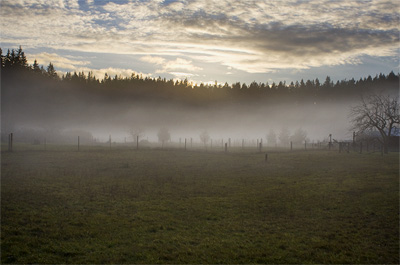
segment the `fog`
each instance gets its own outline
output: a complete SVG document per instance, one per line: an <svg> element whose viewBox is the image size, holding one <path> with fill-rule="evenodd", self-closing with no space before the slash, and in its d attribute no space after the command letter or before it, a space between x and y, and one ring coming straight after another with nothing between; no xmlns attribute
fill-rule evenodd
<svg viewBox="0 0 400 265"><path fill-rule="evenodd" d="M334 85L328 77L324 85L315 86L309 79L304 87L270 86L253 83L249 86L237 84L222 87L208 86L192 87L185 82L175 83L171 80L131 78L132 79L109 79L102 82L87 78L82 73L81 78L75 74L73 79L52 77L45 73L15 68L3 68L1 84L1 134L3 142L7 141L7 135L13 131L16 141L30 142L45 138L49 142L74 142L79 135L84 142L107 142L111 134L113 142L134 142L131 131L142 130L140 138L154 142L158 141L157 133L162 128L167 128L171 136L171 141L176 142L185 138L190 138L200 143L200 134L206 130L211 139L243 139L247 140L262 139L266 143L267 134L273 130L277 136L285 129L292 135L300 129L306 134L304 139L311 142L323 141L331 135L335 140L350 140L352 136L350 130L349 115L351 107L359 103L362 95L378 92L393 93L398 97L398 77L392 73L358 81L343 81Z"/></svg>
<svg viewBox="0 0 400 265"><path fill-rule="evenodd" d="M157 132L162 127L168 128L171 134L172 141L179 141L179 138L191 138L199 142L199 134L206 129L212 139L230 138L235 139L253 139L266 138L267 133L272 129L278 134L282 128L287 128L292 133L299 128L305 130L310 141L317 141L326 139L330 133L337 139L346 139L350 138L349 129L348 114L351 106L355 101L343 101L336 103L328 101L322 102L307 101L300 103L283 101L279 102L255 103L229 103L213 104L205 106L193 106L189 104L157 101L133 102L120 102L101 100L88 101L73 97L60 99L52 98L47 95L38 95L28 98L19 98L10 104L5 103L2 113L2 132L27 130L48 131L78 132L83 131L91 133L93 137L100 141L108 141L110 134L115 142L134 141L128 131L139 129L143 130L143 138L153 141L157 141ZM32 138L38 137L32 134Z"/></svg>

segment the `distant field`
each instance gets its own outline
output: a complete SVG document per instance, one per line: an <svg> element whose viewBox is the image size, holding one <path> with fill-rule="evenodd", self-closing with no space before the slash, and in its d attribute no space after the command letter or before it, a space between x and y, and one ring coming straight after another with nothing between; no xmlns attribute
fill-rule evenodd
<svg viewBox="0 0 400 265"><path fill-rule="evenodd" d="M18 151L17 145L16 152L1 152L1 263L72 263L76 264L133 263L362 263L399 263L399 156L397 152L383 156L379 153L363 154L322 151L270 152L266 164L263 153L238 151L226 154L222 150L217 152L149 149L145 150L111 149L104 147L82 149L79 153L73 148L49 146L47 151L39 150Z"/></svg>

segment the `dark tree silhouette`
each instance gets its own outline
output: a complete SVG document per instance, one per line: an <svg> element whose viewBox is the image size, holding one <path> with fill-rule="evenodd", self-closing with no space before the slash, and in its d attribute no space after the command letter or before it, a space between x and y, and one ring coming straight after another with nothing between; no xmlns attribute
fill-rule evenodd
<svg viewBox="0 0 400 265"><path fill-rule="evenodd" d="M384 149L384 153L388 153L389 140L392 135L398 133L400 119L398 98L394 98L387 95L373 94L362 98L360 104L352 108L350 115L353 125L352 130L356 130L359 133L365 133L367 134L373 131L378 131L380 135L379 140L383 145Z"/></svg>

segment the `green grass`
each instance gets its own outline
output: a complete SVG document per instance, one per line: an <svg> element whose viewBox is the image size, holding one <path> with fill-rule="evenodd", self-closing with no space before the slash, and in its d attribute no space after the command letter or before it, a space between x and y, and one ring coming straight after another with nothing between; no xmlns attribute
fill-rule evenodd
<svg viewBox="0 0 400 265"><path fill-rule="evenodd" d="M32 150L28 151L2 152L1 165L1 263L147 263L399 263L399 154L341 154L326 151L284 152L269 153L268 162L264 163L264 154L248 152L229 153L174 150L139 150L96 148L87 148L80 152L54 147L48 151Z"/></svg>

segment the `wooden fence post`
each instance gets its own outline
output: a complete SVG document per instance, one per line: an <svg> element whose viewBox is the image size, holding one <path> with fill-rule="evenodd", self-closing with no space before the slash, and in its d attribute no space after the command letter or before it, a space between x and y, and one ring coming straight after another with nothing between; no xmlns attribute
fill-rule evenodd
<svg viewBox="0 0 400 265"><path fill-rule="evenodd" d="M109 146L111 150L111 140L112 142L111 133L109 136Z"/></svg>
<svg viewBox="0 0 400 265"><path fill-rule="evenodd" d="M265 162L267 162L268 156L267 152L265 155Z"/></svg>
<svg viewBox="0 0 400 265"><path fill-rule="evenodd" d="M185 137L185 141L184 148L186 152L187 139Z"/></svg>
<svg viewBox="0 0 400 265"><path fill-rule="evenodd" d="M80 151L80 137L78 135L78 151Z"/></svg>
<svg viewBox="0 0 400 265"><path fill-rule="evenodd" d="M226 142L225 144L225 154L227 152L227 148L228 144Z"/></svg>
<svg viewBox="0 0 400 265"><path fill-rule="evenodd" d="M46 145L46 138L44 138L44 150L46 151L47 150Z"/></svg>
<svg viewBox="0 0 400 265"><path fill-rule="evenodd" d="M360 149L359 153L362 154L363 145L361 140L360 142Z"/></svg>
<svg viewBox="0 0 400 265"><path fill-rule="evenodd" d="M13 133L10 133L9 136L8 151L12 152L13 150Z"/></svg>
<svg viewBox="0 0 400 265"><path fill-rule="evenodd" d="M138 139L139 141L139 136L137 136L136 143L136 148L138 151L139 147L139 143Z"/></svg>
<svg viewBox="0 0 400 265"><path fill-rule="evenodd" d="M13 151L13 133L11 133L10 136L11 142L10 140L11 146L11 151Z"/></svg>
<svg viewBox="0 0 400 265"><path fill-rule="evenodd" d="M290 141L290 150L292 151L293 150L292 141Z"/></svg>

